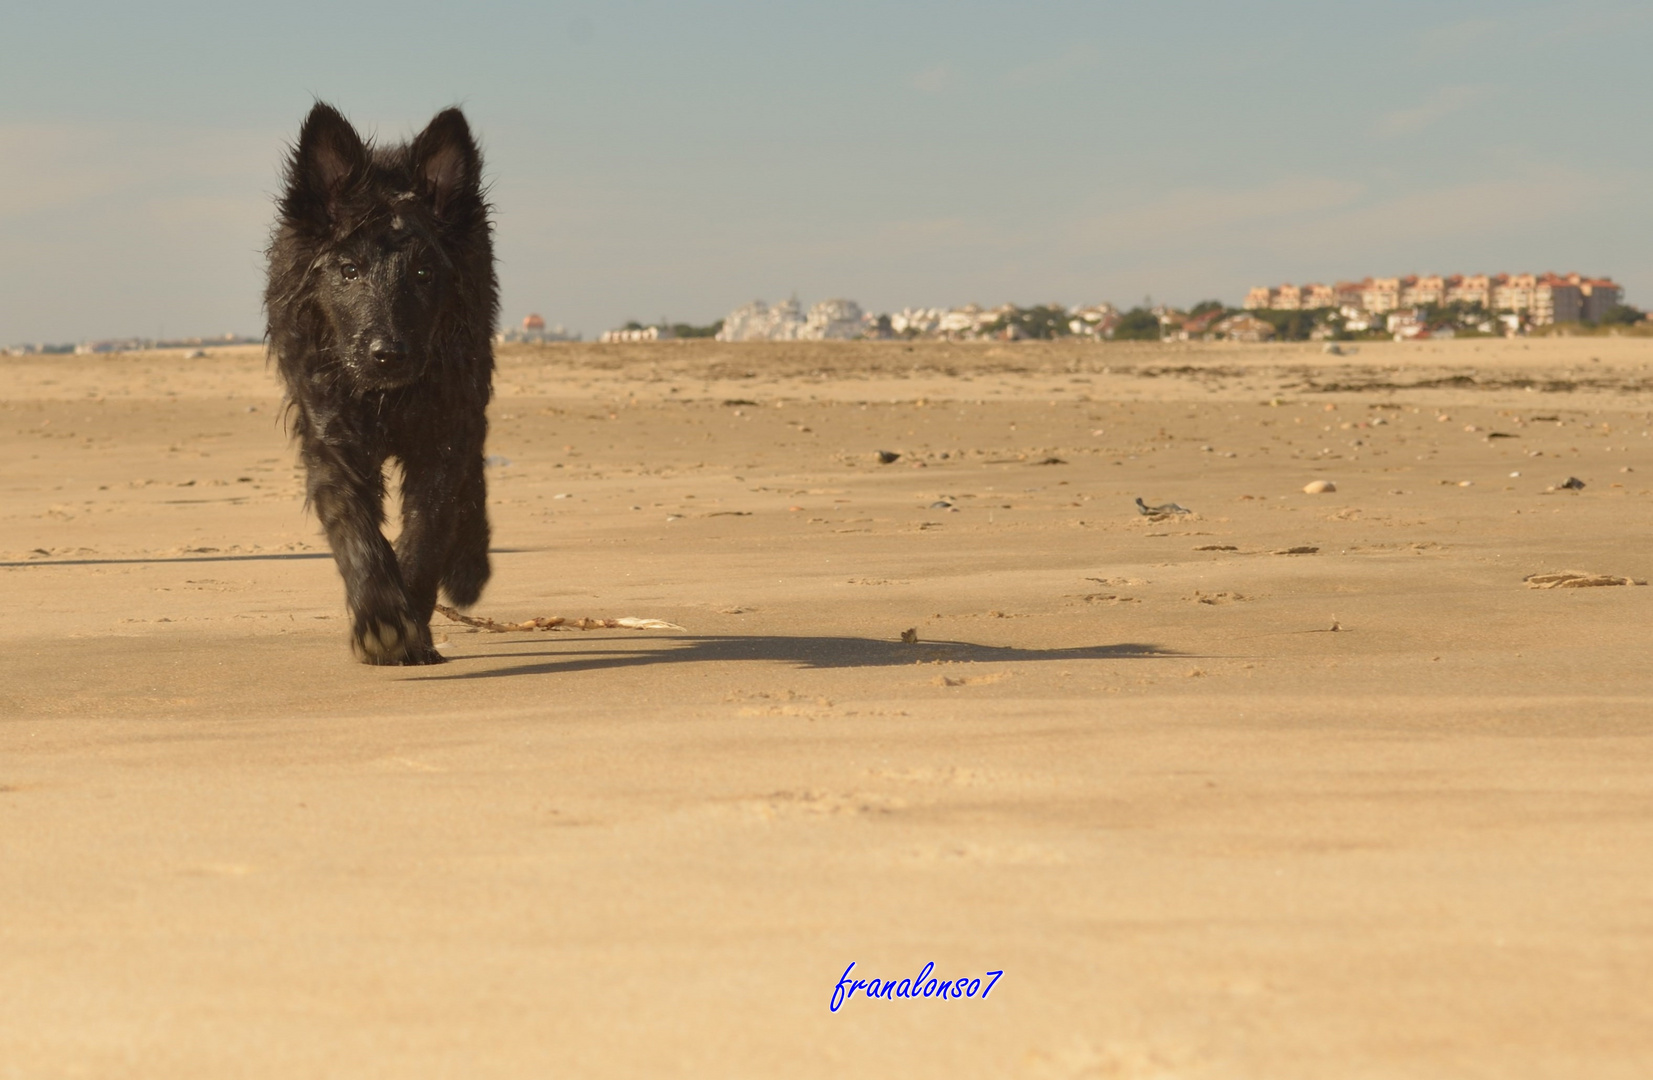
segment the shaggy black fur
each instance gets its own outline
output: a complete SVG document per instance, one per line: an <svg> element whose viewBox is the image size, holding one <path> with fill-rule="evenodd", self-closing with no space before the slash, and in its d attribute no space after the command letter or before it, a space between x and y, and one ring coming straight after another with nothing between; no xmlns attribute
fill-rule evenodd
<svg viewBox="0 0 1653 1080"><path fill-rule="evenodd" d="M444 110L408 145L373 147L332 106L315 104L287 161L286 182L270 247L267 293L268 343L286 387L292 429L308 472L308 498L326 531L345 585L354 654L368 664L438 664L428 625L440 587L457 606L474 604L490 575L483 453L493 365L492 333L497 321L497 288L480 153L460 110ZM384 464L391 456L401 465L403 526L394 550L383 534Z"/></svg>

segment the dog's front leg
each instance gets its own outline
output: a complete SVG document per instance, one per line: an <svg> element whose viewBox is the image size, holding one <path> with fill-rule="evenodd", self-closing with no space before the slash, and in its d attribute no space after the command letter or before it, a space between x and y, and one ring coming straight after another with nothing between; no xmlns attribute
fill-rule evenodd
<svg viewBox="0 0 1653 1080"><path fill-rule="evenodd" d="M352 619L351 649L360 660L371 665L433 664L443 659L432 647L426 621L415 618L393 550L380 529L383 521L383 484L379 462L364 450L334 446L308 438L303 448L310 499L325 530L346 588L347 606Z"/></svg>
<svg viewBox="0 0 1653 1080"><path fill-rule="evenodd" d="M394 547L414 618L427 625L432 614L445 567L455 542L463 469L461 463L442 451L404 455L402 459L402 529ZM464 607L475 601L474 595L464 601Z"/></svg>

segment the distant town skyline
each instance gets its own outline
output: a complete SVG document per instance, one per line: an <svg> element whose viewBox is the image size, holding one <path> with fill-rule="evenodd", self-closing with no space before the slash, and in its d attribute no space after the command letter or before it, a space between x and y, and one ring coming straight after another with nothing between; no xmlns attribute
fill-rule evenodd
<svg viewBox="0 0 1653 1080"><path fill-rule="evenodd" d="M1335 327L1363 330L1397 322L1396 311L1451 306L1473 309L1455 316L1466 325L1514 333L1559 322L1597 323L1624 302L1623 288L1609 276L1496 272L1491 274L1414 274L1319 282L1250 287L1240 305L1209 295L1196 305L1197 318L1173 304L1151 304L1151 311L1177 340L1215 337L1206 327L1234 311L1325 312L1340 308ZM821 299L806 309L795 296L772 305L760 299L739 306L718 319L695 322L661 319L646 323L634 319L591 336L600 342L640 342L687 336L725 340L824 340L913 335L968 340L1026 338L1020 316L1029 312L1062 312L1063 334L1110 339L1121 317L1120 307L1107 300L1071 305L964 304L947 307L903 307L898 310L866 310L853 299ZM199 348L260 343L261 337L230 334L163 338L138 335L65 341L0 343L2 353L63 352L96 353L155 348ZM532 311L516 321L502 311L498 342L579 342L587 336ZM1428 327L1414 315L1400 321L1415 331ZM1641 322L1646 313L1633 310L1617 313Z"/></svg>
<svg viewBox="0 0 1653 1080"><path fill-rule="evenodd" d="M484 140L495 205L505 326L533 311L590 339L629 320L707 323L758 297L851 296L873 312L976 303L1240 303L1258 281L1331 281L1356 273L1420 274L1435 266L1587 267L1616 279L1630 304L1653 298L1653 145L1638 136L1652 87L1653 11L1634 3L1395 3L1376 9L1274 4L905 3L762 8L732 2L628 5L476 3L462 17L426 1L335 6L300 0L276 9L88 4L9 11L0 107L0 343L259 333L262 255L282 151L314 97L337 103L361 127L397 139L449 104L461 104Z"/></svg>

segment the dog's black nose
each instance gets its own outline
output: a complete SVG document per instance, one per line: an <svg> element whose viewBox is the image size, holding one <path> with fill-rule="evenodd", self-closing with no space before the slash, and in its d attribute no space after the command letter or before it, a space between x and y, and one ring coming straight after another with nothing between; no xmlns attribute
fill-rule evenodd
<svg viewBox="0 0 1653 1080"><path fill-rule="evenodd" d="M376 339L370 344L370 352L372 356L380 365L388 366L400 363L406 358L406 349L400 341Z"/></svg>

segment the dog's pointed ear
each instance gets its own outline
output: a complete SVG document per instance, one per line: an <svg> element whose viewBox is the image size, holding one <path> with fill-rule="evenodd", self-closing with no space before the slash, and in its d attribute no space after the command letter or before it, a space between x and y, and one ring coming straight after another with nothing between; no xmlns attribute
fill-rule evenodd
<svg viewBox="0 0 1653 1080"><path fill-rule="evenodd" d="M288 186L283 208L289 218L329 227L336 222L340 203L345 192L366 170L368 151L356 130L335 108L317 101L305 121L288 170Z"/></svg>
<svg viewBox="0 0 1653 1080"><path fill-rule="evenodd" d="M411 157L424 193L439 215L459 197L470 196L481 197L481 155L462 112L455 107L438 114L411 144Z"/></svg>

